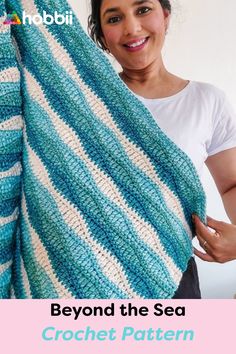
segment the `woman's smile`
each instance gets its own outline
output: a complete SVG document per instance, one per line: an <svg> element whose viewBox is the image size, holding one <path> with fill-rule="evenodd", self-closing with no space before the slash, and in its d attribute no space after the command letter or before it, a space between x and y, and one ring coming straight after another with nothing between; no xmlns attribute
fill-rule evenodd
<svg viewBox="0 0 236 354"><path fill-rule="evenodd" d="M124 44L123 45L125 49L129 52L136 52L142 50L147 44L149 40L149 37L142 37L144 38L139 38L131 40Z"/></svg>

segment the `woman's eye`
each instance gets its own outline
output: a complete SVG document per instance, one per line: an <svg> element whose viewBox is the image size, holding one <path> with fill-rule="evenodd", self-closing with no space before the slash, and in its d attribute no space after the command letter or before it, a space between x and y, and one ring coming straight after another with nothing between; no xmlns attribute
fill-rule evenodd
<svg viewBox="0 0 236 354"><path fill-rule="evenodd" d="M120 17L118 16L114 16L108 19L108 23L112 24L115 23L119 22L120 21Z"/></svg>
<svg viewBox="0 0 236 354"><path fill-rule="evenodd" d="M145 14L151 11L151 8L147 7L143 7L138 9L138 14Z"/></svg>

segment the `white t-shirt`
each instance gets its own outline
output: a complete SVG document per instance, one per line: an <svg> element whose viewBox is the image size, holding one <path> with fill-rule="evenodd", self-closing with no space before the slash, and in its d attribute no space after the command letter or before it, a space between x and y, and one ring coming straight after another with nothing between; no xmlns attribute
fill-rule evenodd
<svg viewBox="0 0 236 354"><path fill-rule="evenodd" d="M158 99L147 99L136 95L150 111L159 126L171 140L187 154L193 162L200 176L201 176L204 163L207 157L215 154L224 150L236 147L236 116L231 106L226 99L224 92L210 84L193 81L191 81L183 90L172 96Z"/></svg>

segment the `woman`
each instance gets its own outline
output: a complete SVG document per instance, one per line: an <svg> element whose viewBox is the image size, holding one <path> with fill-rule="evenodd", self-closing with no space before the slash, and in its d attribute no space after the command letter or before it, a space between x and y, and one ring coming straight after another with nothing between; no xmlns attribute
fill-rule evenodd
<svg viewBox="0 0 236 354"><path fill-rule="evenodd" d="M192 160L200 175L204 161L205 162L216 183L227 213L232 223L236 225L236 211L235 207L236 189L236 121L235 115L221 91L211 85L186 80L178 77L167 71L164 65L161 52L169 24L171 12L171 2L167 0L160 1L154 0L145 1L121 0L93 0L92 5L92 13L89 19L89 27L91 36L102 49L113 55L122 67L120 77L129 88L144 104L151 112L161 128ZM193 219L195 223L198 240L206 253L201 252L195 248L195 254L203 260L211 262L215 261L222 263L236 258L236 226L225 223L208 218L207 225L216 232L211 232L194 214ZM221 166L227 166L226 170Z"/></svg>

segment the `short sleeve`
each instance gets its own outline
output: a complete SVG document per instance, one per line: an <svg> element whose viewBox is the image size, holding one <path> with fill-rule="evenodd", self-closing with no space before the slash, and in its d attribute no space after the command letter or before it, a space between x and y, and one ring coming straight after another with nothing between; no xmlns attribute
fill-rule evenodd
<svg viewBox="0 0 236 354"><path fill-rule="evenodd" d="M208 156L211 156L222 151L235 147L236 147L236 115L234 110L232 106L228 101L225 96L221 108L217 111L219 112L215 118L213 122L213 129L212 138L209 145L207 149Z"/></svg>

